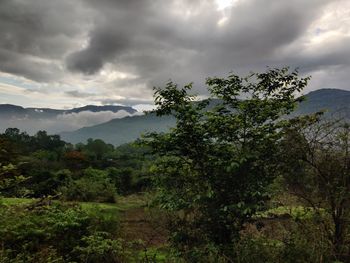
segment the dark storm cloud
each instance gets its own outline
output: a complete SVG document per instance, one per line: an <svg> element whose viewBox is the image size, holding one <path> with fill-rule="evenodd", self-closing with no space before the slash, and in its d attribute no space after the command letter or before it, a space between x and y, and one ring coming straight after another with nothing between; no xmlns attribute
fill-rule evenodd
<svg viewBox="0 0 350 263"><path fill-rule="evenodd" d="M16 53L16 52L3 49L0 48L0 71L11 73L16 75L21 76L41 82L47 82L52 80L58 78L62 77L62 74L58 68L54 63L48 63L43 61L39 61L25 54Z"/></svg>
<svg viewBox="0 0 350 263"><path fill-rule="evenodd" d="M135 73L141 80L150 86L162 84L170 78L181 83L192 81L201 83L207 76L218 74L225 74L232 70L242 71L256 69L270 65L288 64L284 57L278 57L278 49L298 39L319 14L328 1L320 0L300 1L302 0L283 1L267 0L269 1L251 0L240 1L238 5L226 12L226 18L221 27L218 23L222 17L222 12L217 12L214 1L112 1L89 1L90 5L103 17L90 32L90 40L88 46L84 49L72 54L68 60L69 68L88 74L95 73L103 67L105 63L113 63L118 70Z"/></svg>
<svg viewBox="0 0 350 263"><path fill-rule="evenodd" d="M128 44L127 38L120 34L114 34L113 29L108 27L97 30L91 37L88 48L80 51L71 55L68 59L67 63L69 69L81 71L86 74L92 74L96 73L100 69L101 69L104 63L111 60L115 55L121 52L127 48Z"/></svg>
<svg viewBox="0 0 350 263"><path fill-rule="evenodd" d="M73 1L63 0L57 1L35 0L0 0L0 30L1 34L0 43L0 71L22 76L41 82L46 81L60 77L60 70L53 60L61 60L66 53L77 44L75 37L81 34L87 19L81 15L86 14L85 8L81 5L80 1Z"/></svg>
<svg viewBox="0 0 350 263"><path fill-rule="evenodd" d="M263 70L268 66L284 66L299 67L304 74L315 73L317 77L328 78L323 72L339 66L347 70L350 66L348 44L350 40L349 36L336 37L325 45L307 47L313 34L308 31L330 4L347 1L341 0L291 0L287 1L273 0L236 0L233 7L218 11L214 0L64 0L57 1L37 0L0 0L0 71L10 73L40 82L64 81L67 76L80 80L86 78L91 79L107 67L110 70L125 73L126 76L106 83L98 82L101 86L96 86L96 95L79 90L64 92L68 97L93 99L105 97L107 93L115 96L109 100L116 103L149 100L152 86L161 86L170 79L183 85L194 80L196 91L201 94L205 92L201 87L206 77L217 75L222 77L232 71L243 74L251 70ZM337 79L335 74L322 83L343 86L345 75L341 69ZM314 34L323 34L325 30L321 29Z"/></svg>

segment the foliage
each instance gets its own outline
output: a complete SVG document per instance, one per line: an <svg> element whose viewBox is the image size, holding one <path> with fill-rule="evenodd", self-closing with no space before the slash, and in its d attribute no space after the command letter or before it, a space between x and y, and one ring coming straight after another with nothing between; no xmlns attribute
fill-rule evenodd
<svg viewBox="0 0 350 263"><path fill-rule="evenodd" d="M94 140L89 138L85 147L87 153L91 155L93 159L98 160L100 160L115 148L110 144L106 144L103 140L98 139Z"/></svg>
<svg viewBox="0 0 350 263"><path fill-rule="evenodd" d="M0 220L0 235L1 251L0 256L1 262L87 262L84 261L91 258L87 257L84 251L90 251L93 245L100 243L100 245L94 248L96 255L92 254L91 257L98 256L102 258L110 257L111 249L116 256L110 262L118 262L117 256L121 258L124 253L119 246L115 246L123 241L118 239L114 239L111 235L115 236L116 228L111 226L117 226L119 222L113 222L109 221L108 224L100 224L101 218L95 218L84 211L78 206L72 206L55 203L34 204L7 207L2 205L0 208L2 216Z"/></svg>
<svg viewBox="0 0 350 263"><path fill-rule="evenodd" d="M28 179L21 185L27 189L26 195L37 198L49 195L55 195L60 191L67 189L68 186L76 190L82 185L85 192L89 191L87 186L92 181L84 175L84 171L89 167L99 170L108 172L106 181L110 181L107 191L111 191L113 187L117 188L118 194L126 195L145 190L150 188L150 175L148 171L152 158L144 156L148 149L130 144L123 145L117 148L100 140L89 139L86 144L80 143L75 146L64 142L57 136L53 135L49 135L45 132L41 131L32 136L15 128L10 128L0 135L0 162L3 166L14 165L17 174ZM5 192L6 196L19 197L24 194L10 189ZM101 192L102 183L100 179L98 185L96 190ZM72 194L68 199L72 200L77 193ZM97 200L96 197L89 198L87 200ZM110 194L109 201L113 199ZM100 199L106 200L106 196ZM81 197L76 200L81 200Z"/></svg>
<svg viewBox="0 0 350 263"><path fill-rule="evenodd" d="M203 102L194 102L197 98L189 93L191 85L180 88L170 82L164 89L158 88L155 92L156 114L160 116L165 115L172 115L177 119L176 126L168 134L148 134L143 143L152 147L154 152L161 157L153 168L160 193L158 200L163 208L183 212L181 216L172 222L172 242L180 251L190 250L203 244L211 243L229 255L232 251L231 244L239 239L239 232L257 211L264 210L265 202L269 197L267 187L277 175L278 156L277 151L278 142L282 136L281 129L291 122L280 118L292 112L298 100L294 96L295 92L301 91L306 85L308 79L299 78L297 72L290 72L285 69L270 69L264 73L256 73L244 78L232 74L227 78L212 78L207 80L211 97Z"/></svg>
<svg viewBox="0 0 350 263"><path fill-rule="evenodd" d="M62 193L62 198L65 200L85 201L106 202L114 202L116 194L116 189L110 178L108 176L107 172L91 168L88 168L83 171L83 175L81 178L74 180L70 180L66 185L59 188L58 191Z"/></svg>
<svg viewBox="0 0 350 263"><path fill-rule="evenodd" d="M0 165L0 196L5 194L6 195L13 194L11 195L24 196L28 194L28 192L25 188L20 185L29 178L24 178L24 176L20 174L16 166L11 164L5 165L1 165L1 162Z"/></svg>
<svg viewBox="0 0 350 263"><path fill-rule="evenodd" d="M285 170L281 169L285 175L285 181L288 191L297 196L305 205L309 206L318 214L317 223L326 234L330 242L333 246L333 254L335 259L348 261L350 253L349 225L350 211L350 157L349 153L350 147L350 128L349 124L339 120L325 121L319 121L316 119L311 119L287 129L285 139L282 145Z"/></svg>
<svg viewBox="0 0 350 263"><path fill-rule="evenodd" d="M78 254L81 262L104 262L108 263L119 262L125 262L128 256L130 256L123 246L123 240L119 239L111 239L109 233L103 232L97 232L92 235L81 238L85 246L80 246L76 247L74 252Z"/></svg>

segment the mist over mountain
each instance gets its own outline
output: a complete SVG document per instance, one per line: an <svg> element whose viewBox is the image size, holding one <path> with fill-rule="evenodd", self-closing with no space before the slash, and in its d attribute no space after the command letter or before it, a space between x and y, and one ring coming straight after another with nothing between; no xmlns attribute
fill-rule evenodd
<svg viewBox="0 0 350 263"><path fill-rule="evenodd" d="M46 108L26 108L19 106L8 104L0 104L0 131L2 132L7 128L18 128L31 134L35 133L39 130L45 130L50 134L59 133L65 131L72 131L84 127L99 124L114 119L141 114L131 107L123 106L113 106L115 105L99 106L89 105L82 107L65 110L61 110Z"/></svg>
<svg viewBox="0 0 350 263"><path fill-rule="evenodd" d="M61 133L62 138L65 140L73 143L84 142L89 138L102 139L107 142L117 145L129 142L139 138L142 133L155 131L158 132L165 131L175 125L175 119L170 116L157 117L152 114L149 115L121 118L123 119L116 119L94 126L82 128L76 131ZM320 111L325 111L325 117L329 116L333 114L341 112L342 116L350 119L350 91L335 89L321 89L309 93L305 96L305 100L299 106L294 113L294 115L301 115L313 113Z"/></svg>
<svg viewBox="0 0 350 263"><path fill-rule="evenodd" d="M114 119L108 122L94 126L89 127L85 127L73 132L64 132L60 134L63 140L74 143L84 142L90 138L96 138L103 139L105 142L114 144L115 145L120 145L125 143L130 142L140 137L142 133L151 132L164 132L175 125L175 120L172 116L167 116L159 117L154 114L147 114L147 115L127 117L119 119Z"/></svg>
<svg viewBox="0 0 350 263"><path fill-rule="evenodd" d="M83 142L90 138L100 139L113 144L118 145L132 141L140 137L141 134L154 131L159 132L166 131L171 127L175 125L175 119L170 116L157 117L153 114L143 115L132 107L111 105L101 106L89 105L82 107L65 110L52 109L48 108L25 108L20 106L8 104L0 104L0 132L3 132L6 128L15 127L32 134L40 130L45 130L50 134L60 134L64 140L74 143ZM335 114L350 119L350 91L335 89L320 89L309 93L305 95L305 99L292 115L300 115L313 113L319 111L325 111L325 116L327 117ZM213 101L213 105L217 102Z"/></svg>

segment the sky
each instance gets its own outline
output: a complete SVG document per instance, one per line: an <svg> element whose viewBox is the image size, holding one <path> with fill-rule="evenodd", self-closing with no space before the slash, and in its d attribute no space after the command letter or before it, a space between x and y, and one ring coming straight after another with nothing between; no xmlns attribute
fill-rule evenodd
<svg viewBox="0 0 350 263"><path fill-rule="evenodd" d="M162 87L170 80L182 85L194 82L194 92L203 97L207 95L204 79L215 76L224 77L231 73L244 75L252 71L265 71L267 67L284 67L298 68L303 76L311 75L312 79L305 92L322 88L334 88L350 90L349 80L350 66L350 0L194 0L0 0L0 102L35 107L68 108L90 104L99 105L113 104L132 105L140 109L147 109L152 102L153 86Z"/></svg>

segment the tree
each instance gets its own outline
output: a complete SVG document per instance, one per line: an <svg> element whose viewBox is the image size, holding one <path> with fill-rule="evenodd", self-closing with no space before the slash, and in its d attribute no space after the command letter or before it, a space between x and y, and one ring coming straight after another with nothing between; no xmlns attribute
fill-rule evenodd
<svg viewBox="0 0 350 263"><path fill-rule="evenodd" d="M344 121L336 120L320 120L314 118L305 121L297 123L285 131L285 138L282 144L282 149L284 173L285 182L289 192L296 196L314 211L318 224L320 224L332 246L334 259L348 262L350 258L350 240L348 236L349 232L350 204L350 125Z"/></svg>
<svg viewBox="0 0 350 263"><path fill-rule="evenodd" d="M65 142L61 140L59 135L48 135L46 131L38 131L33 138L35 142L35 146L42 150L47 150L51 151L60 149L64 147L65 146Z"/></svg>
<svg viewBox="0 0 350 263"><path fill-rule="evenodd" d="M176 84L169 82L164 89L155 88L155 103L158 108L154 111L158 116L173 115L176 119L176 127L163 134L148 134L143 141L152 148L154 153L160 157L153 170L156 175L156 182L159 189L158 201L163 208L179 212L172 222L172 244L181 252L195 251L196 247L212 245L221 253L228 255L232 252L232 244L239 239L239 232L257 211L263 210L269 197L267 187L276 176L279 159L277 148L282 135L281 128L289 125L292 120L282 120L281 117L291 113L300 99L295 99L295 93L301 91L307 84L308 78L299 78L296 71L291 72L286 68L281 69L269 69L264 73L253 73L247 77L243 78L233 74L225 78L208 78L207 83L211 97L204 101L196 102L197 97L190 94L191 84L179 89Z"/></svg>
<svg viewBox="0 0 350 263"><path fill-rule="evenodd" d="M70 150L72 151L68 151L65 153L63 158L66 164L70 169L74 170L78 170L83 168L88 164L87 159L87 158L84 153L76 150Z"/></svg>
<svg viewBox="0 0 350 263"><path fill-rule="evenodd" d="M85 148L89 154L90 156L91 154L93 158L98 161L101 161L105 155L106 156L110 151L111 153L114 149L114 146L110 144L106 144L103 140L99 139L96 139L94 140L90 138L88 140L86 145Z"/></svg>
<svg viewBox="0 0 350 263"><path fill-rule="evenodd" d="M21 183L22 183L28 179L19 173L16 166L12 164L4 165L3 166L0 162L0 197L5 194L5 196L9 194L13 196L17 196L21 197L26 195L27 193L26 189L23 187L21 187Z"/></svg>
<svg viewBox="0 0 350 263"><path fill-rule="evenodd" d="M3 164L7 164L14 160L17 156L18 155L17 150L14 143L4 136L2 135L0 135L0 163Z"/></svg>

